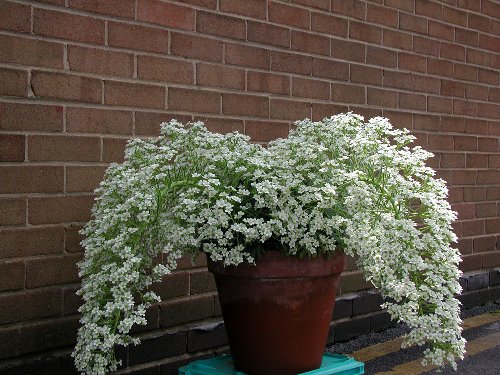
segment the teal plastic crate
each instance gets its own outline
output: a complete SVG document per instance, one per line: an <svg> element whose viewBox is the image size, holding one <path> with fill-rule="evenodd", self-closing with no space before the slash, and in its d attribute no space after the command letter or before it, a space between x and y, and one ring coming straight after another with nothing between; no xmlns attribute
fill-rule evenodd
<svg viewBox="0 0 500 375"><path fill-rule="evenodd" d="M341 375L359 375L364 374L364 364L348 356L326 353L323 356L321 367L318 369L299 374L297 375L330 375L334 374ZM234 368L231 355L224 355L215 358L195 361L179 369L179 375L245 375L245 373L237 371Z"/></svg>

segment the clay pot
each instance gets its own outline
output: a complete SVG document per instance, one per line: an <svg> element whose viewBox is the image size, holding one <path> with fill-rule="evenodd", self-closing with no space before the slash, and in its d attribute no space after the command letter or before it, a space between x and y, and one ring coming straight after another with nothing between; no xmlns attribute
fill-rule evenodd
<svg viewBox="0 0 500 375"><path fill-rule="evenodd" d="M236 370L254 375L292 375L313 370L320 367L332 316L338 282L345 265L345 254L340 250L329 260L322 257L304 261L294 257L285 257L280 252L266 252L255 266L248 264L226 267L209 259L208 266L209 270L214 273L231 352Z"/></svg>

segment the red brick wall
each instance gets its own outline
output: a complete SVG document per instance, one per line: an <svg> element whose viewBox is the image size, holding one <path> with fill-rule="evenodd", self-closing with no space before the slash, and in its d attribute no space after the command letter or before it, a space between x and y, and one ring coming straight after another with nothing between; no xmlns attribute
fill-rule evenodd
<svg viewBox="0 0 500 375"><path fill-rule="evenodd" d="M302 0L274 1L196 0L174 1L140 0L86 0L0 1L0 366L58 349L67 354L75 336L78 280L75 264L82 257L78 231L89 217L94 192L109 162L121 161L126 138L157 135L161 121L176 117L182 121L204 119L212 130L222 132L236 130L246 133L259 143L286 135L293 121L305 117L320 118L351 109L366 116L385 115L397 126L412 128L420 144L437 155L432 164L450 184L450 198L461 219L455 224L464 261L461 268L469 271L500 266L500 150L500 2L489 0ZM212 280L202 258L194 267L186 260L159 290L166 302L150 310L150 324L141 331L176 330L187 323L220 318ZM358 271L345 272L340 290L345 293L367 288Z"/></svg>

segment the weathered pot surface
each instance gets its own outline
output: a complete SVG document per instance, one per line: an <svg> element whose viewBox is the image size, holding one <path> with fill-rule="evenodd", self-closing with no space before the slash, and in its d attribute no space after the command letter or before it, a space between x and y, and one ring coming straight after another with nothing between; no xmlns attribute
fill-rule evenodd
<svg viewBox="0 0 500 375"><path fill-rule="evenodd" d="M345 265L345 254L339 250L330 260L320 257L305 261L294 257L285 257L281 253L269 251L257 262L257 266L247 264L225 267L220 263L208 261L209 270L214 273L223 315L234 363L237 370L254 375L292 375L313 370L320 367L332 316L338 282Z"/></svg>

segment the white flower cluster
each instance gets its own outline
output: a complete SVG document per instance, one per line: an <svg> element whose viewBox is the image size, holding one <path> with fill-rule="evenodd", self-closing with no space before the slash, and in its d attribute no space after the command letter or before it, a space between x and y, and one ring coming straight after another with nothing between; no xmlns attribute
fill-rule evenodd
<svg viewBox="0 0 500 375"><path fill-rule="evenodd" d="M461 336L459 303L453 296L460 291L458 265L459 253L449 244L457 239L450 227L455 215L446 200L447 190L444 181L433 178L434 171L424 165L430 154L418 147L407 147L413 138L406 130L394 130L386 118L375 118L364 124L362 117L349 113L325 119L321 122L299 121L288 138L271 142L268 148L251 144L248 137L236 133L221 135L209 132L202 123L179 124L176 120L162 124L162 135L154 140L133 140L127 146L125 163L110 166L97 193L92 219L84 229L85 258L80 265L84 303L77 345L73 354L77 367L82 373L101 374L116 369L119 363L114 354L114 347L137 342L129 334L133 324L145 324L145 311L159 297L147 290L151 284L175 269L177 258L200 251L227 265L252 262L266 251L278 251L302 258L330 255L340 246L349 254L357 256L366 276L388 299L384 305L395 319L405 322L411 329L405 344L427 344L426 360L440 366L448 362L455 366L455 356L463 357L465 341Z"/></svg>

